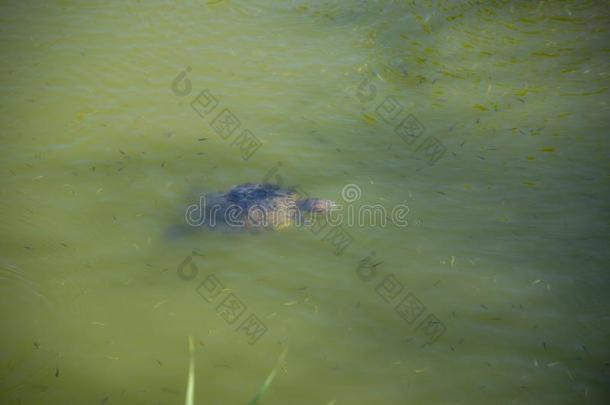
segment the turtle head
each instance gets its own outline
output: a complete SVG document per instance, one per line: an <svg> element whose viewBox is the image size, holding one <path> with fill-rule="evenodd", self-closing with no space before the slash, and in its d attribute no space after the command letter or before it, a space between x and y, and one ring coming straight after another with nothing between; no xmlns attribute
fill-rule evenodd
<svg viewBox="0 0 610 405"><path fill-rule="evenodd" d="M299 210L303 212L318 213L328 212L332 208L336 206L335 202L331 200L309 198L307 199L298 200L296 204Z"/></svg>

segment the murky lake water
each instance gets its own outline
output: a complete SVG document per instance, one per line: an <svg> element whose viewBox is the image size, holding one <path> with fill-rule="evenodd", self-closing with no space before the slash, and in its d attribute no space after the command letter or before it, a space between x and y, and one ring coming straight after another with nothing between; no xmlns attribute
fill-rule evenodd
<svg viewBox="0 0 610 405"><path fill-rule="evenodd" d="M591 1L488 2L292 1L127 2L110 4L64 0L55 2L5 2L1 7L1 206L0 273L2 324L0 359L0 403L183 404L189 364L188 335L195 337L195 404L245 404L252 400L272 370L278 370L260 404L370 404L607 403L610 393L610 332L608 254L608 3ZM198 194L262 180L296 187L308 195L361 205L408 206L408 225L319 227L258 233L201 232L168 239L167 229L184 222L184 209Z"/></svg>

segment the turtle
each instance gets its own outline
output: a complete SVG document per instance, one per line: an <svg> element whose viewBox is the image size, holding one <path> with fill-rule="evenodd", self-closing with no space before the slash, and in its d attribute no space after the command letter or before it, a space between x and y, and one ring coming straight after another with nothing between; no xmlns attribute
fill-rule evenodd
<svg viewBox="0 0 610 405"><path fill-rule="evenodd" d="M254 230L263 229L271 230L282 229L294 224L303 224L304 215L311 214L327 213L337 205L331 200L312 198L301 198L298 192L292 188L285 188L275 184L267 183L246 183L234 186L225 192L210 193L202 196L198 204L189 206L186 216L187 223L192 226L206 226L213 229L218 228L250 229Z"/></svg>

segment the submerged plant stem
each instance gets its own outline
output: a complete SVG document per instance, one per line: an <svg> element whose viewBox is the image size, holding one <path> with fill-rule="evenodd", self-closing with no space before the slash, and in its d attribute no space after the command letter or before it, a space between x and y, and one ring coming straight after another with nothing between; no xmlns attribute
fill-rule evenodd
<svg viewBox="0 0 610 405"><path fill-rule="evenodd" d="M189 349L190 357L189 372L187 384L186 394L185 405L194 405L194 396L195 376L195 372L194 349L194 340L193 336L189 336Z"/></svg>
<svg viewBox="0 0 610 405"><path fill-rule="evenodd" d="M248 405L256 405L264 393L268 388L274 379L276 374L284 360L287 353L288 348L285 348L281 354L275 367L261 386L252 401L250 401Z"/></svg>

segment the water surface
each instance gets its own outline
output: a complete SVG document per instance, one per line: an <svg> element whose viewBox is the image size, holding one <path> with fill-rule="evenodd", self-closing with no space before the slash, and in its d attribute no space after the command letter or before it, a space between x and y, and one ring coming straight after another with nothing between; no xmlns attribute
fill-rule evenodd
<svg viewBox="0 0 610 405"><path fill-rule="evenodd" d="M1 153L0 275L2 319L0 362L0 403L176 404L184 400L189 357L187 336L196 338L196 404L244 404L250 402L285 349L289 350L261 404L371 404L606 403L609 396L608 236L608 10L604 2L350 1L224 1L200 2L5 2L1 7ZM343 201L344 186L357 190L352 205L408 206L409 226L342 226L341 244L330 229L254 233L196 233L168 240L167 229L182 222L184 209L201 192L225 190L235 184L264 180L297 187L311 196ZM217 132L212 121L225 109L241 124L232 135ZM242 135L258 146L247 148ZM202 105L215 110L201 116Z"/></svg>

